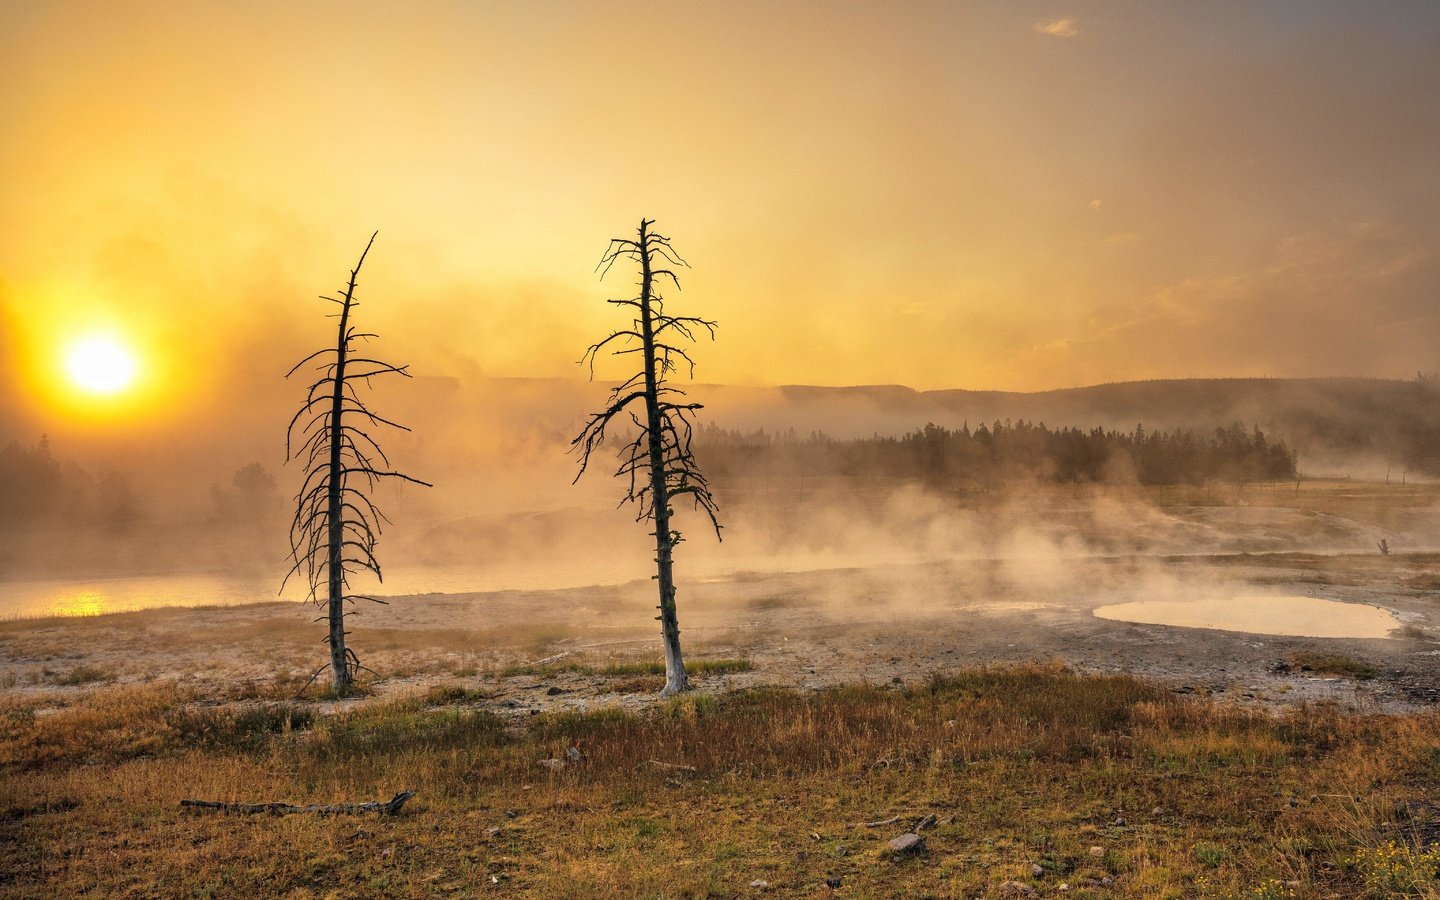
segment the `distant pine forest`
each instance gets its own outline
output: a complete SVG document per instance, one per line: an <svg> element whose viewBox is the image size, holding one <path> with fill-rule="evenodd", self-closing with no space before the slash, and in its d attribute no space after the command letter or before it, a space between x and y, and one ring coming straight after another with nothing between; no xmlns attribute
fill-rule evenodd
<svg viewBox="0 0 1440 900"><path fill-rule="evenodd" d="M696 431L696 450L716 479L738 480L770 474L802 473L847 476L888 476L918 480L939 487L987 486L1019 478L1065 483L1138 483L1146 485L1198 484L1210 481L1249 482L1297 479L1297 455L1281 440L1271 440L1259 428L1248 429L1239 424L1205 433L1190 430L1148 431L1140 424L1132 432L1067 427L1055 429L1021 420L953 429L931 423L904 435L838 440L819 432L801 436L793 430L741 432L710 426Z"/></svg>
<svg viewBox="0 0 1440 900"><path fill-rule="evenodd" d="M1130 432L1072 428L1053 429L1021 420L953 429L931 424L902 435L839 440L816 431L804 436L794 430L739 432L710 425L695 430L695 450L714 479L733 483L774 475L804 474L913 480L948 489L982 488L1019 479L1074 483L1161 485L1292 480L1297 478L1296 455L1285 442L1239 425L1206 433L1189 430L1147 431L1142 425ZM43 523L79 523L120 531L145 516L144 504L125 474L110 470L94 476L76 464L53 454L47 438L30 447L14 442L0 449L0 496L5 498L5 515L0 517L0 530ZM259 528L274 521L285 506L274 477L255 462L199 494L210 519Z"/></svg>

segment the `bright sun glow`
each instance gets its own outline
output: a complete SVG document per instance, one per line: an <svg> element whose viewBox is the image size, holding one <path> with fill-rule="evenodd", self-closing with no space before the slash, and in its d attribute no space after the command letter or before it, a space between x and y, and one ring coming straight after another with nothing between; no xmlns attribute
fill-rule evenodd
<svg viewBox="0 0 1440 900"><path fill-rule="evenodd" d="M66 372L76 386L89 393L108 395L118 393L130 385L136 375L137 365L134 356L124 345L110 337L96 336L83 339L71 345L66 355Z"/></svg>

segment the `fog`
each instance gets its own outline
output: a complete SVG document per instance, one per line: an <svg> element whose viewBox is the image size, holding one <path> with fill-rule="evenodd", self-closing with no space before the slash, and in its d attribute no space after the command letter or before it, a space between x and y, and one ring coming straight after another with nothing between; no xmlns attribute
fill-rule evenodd
<svg viewBox="0 0 1440 900"><path fill-rule="evenodd" d="M1398 548L1433 548L1436 518L1427 503L1358 512L1312 501L1305 481L1327 473L1371 477L1391 465L1397 488L1406 468L1426 459L1402 460L1405 416L1436 404L1430 383L1280 380L1125 384L1038 394L918 392L899 387L852 388L690 386L694 399L706 404L700 422L736 432L823 432L835 438L901 434L933 421L955 427L997 419L1042 419L1054 426L1206 430L1239 420L1295 442L1301 474L1298 485L1232 483L1140 485L1126 466L1108 466L1102 483L1068 484L1021 476L983 485L934 484L883 468L843 473L806 469L803 458L752 462L715 479L725 540L718 543L706 520L679 504L678 526L686 538L676 552L681 586L744 574L873 569L877 582L851 579L870 604L950 603L972 575L971 592L1044 590L1057 599L1077 590L1076 560L1126 558L1131 588L1158 577L1157 591L1178 589L1146 557L1279 551L1368 552L1384 537ZM618 584L647 578L654 550L648 527L618 502L623 492L600 459L578 483L569 443L588 411L603 401L608 385L580 380L421 376L376 384L371 406L414 430L376 430L397 469L434 483L431 489L385 482L374 493L389 519L377 552L388 577L380 593L463 592ZM261 600L276 591L287 566L286 523L302 473L284 462L284 428L305 384L280 378L287 356L274 347L257 351L256 377L227 391L216 417L108 440L61 423L11 418L3 438L30 447L44 430L53 456L75 471L93 500L8 532L0 572L7 580L199 573L247 578ZM105 485L125 492L123 509L99 505ZM946 574L906 580L936 564ZM1356 434L1371 442L1356 450Z"/></svg>

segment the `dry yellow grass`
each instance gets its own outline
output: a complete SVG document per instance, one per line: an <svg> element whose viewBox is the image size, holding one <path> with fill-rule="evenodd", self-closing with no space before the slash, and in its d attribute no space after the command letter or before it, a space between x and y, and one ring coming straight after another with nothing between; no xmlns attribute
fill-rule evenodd
<svg viewBox="0 0 1440 900"><path fill-rule="evenodd" d="M487 893L544 897L746 895L754 879L768 881L770 895L824 895L836 877L846 896L997 896L1010 879L1068 897L1355 896L1434 895L1435 792L1440 781L1440 721L1434 716L1355 716L1330 708L1301 708L1277 717L1179 697L1130 677L1082 677L1054 665L962 672L909 688L848 687L807 694L763 689L716 697L695 693L637 714L612 710L503 719L477 693L453 687L360 708L254 701L212 705L172 684L62 692L0 702L0 891L11 896L464 896ZM248 816L183 812L180 798L306 803L385 798L404 788L420 793L399 817ZM924 854L893 860L885 842L931 814ZM584 755L579 765L541 766L574 746ZM857 824L893 817L899 821L876 829Z"/></svg>

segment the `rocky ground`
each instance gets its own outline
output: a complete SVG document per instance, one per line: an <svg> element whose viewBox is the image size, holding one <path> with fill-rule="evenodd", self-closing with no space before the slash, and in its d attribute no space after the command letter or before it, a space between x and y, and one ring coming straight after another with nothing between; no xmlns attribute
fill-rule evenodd
<svg viewBox="0 0 1440 900"><path fill-rule="evenodd" d="M1178 692L1221 696L1239 703L1281 706L1322 699L1365 710L1403 711L1432 708L1440 699L1440 611L1440 555L1285 554L1160 557L1036 557L800 572L739 574L695 584L682 581L679 599L685 646L690 660L744 660L694 679L702 691L723 691L770 683L810 689L849 682L912 682L959 668L1031 660L1061 660L1079 671L1132 673L1162 682ZM387 606L365 605L353 619L352 645L376 674L369 697L386 697L448 683L473 691L496 709L518 716L549 708L635 707L651 702L660 682L639 665L660 658L648 580L613 587L394 597ZM282 602L219 608L164 609L90 617L0 622L0 683L15 692L84 691L99 685L169 680L193 684L202 695L229 701L295 695L325 657L315 608ZM1092 610L1108 603L1163 597L1193 599L1298 595L1380 606L1393 612L1402 627L1384 639L1311 638L1128 623L1097 618ZM1357 671L1306 671L1296 657L1350 659ZM317 697L323 678L307 691Z"/></svg>

